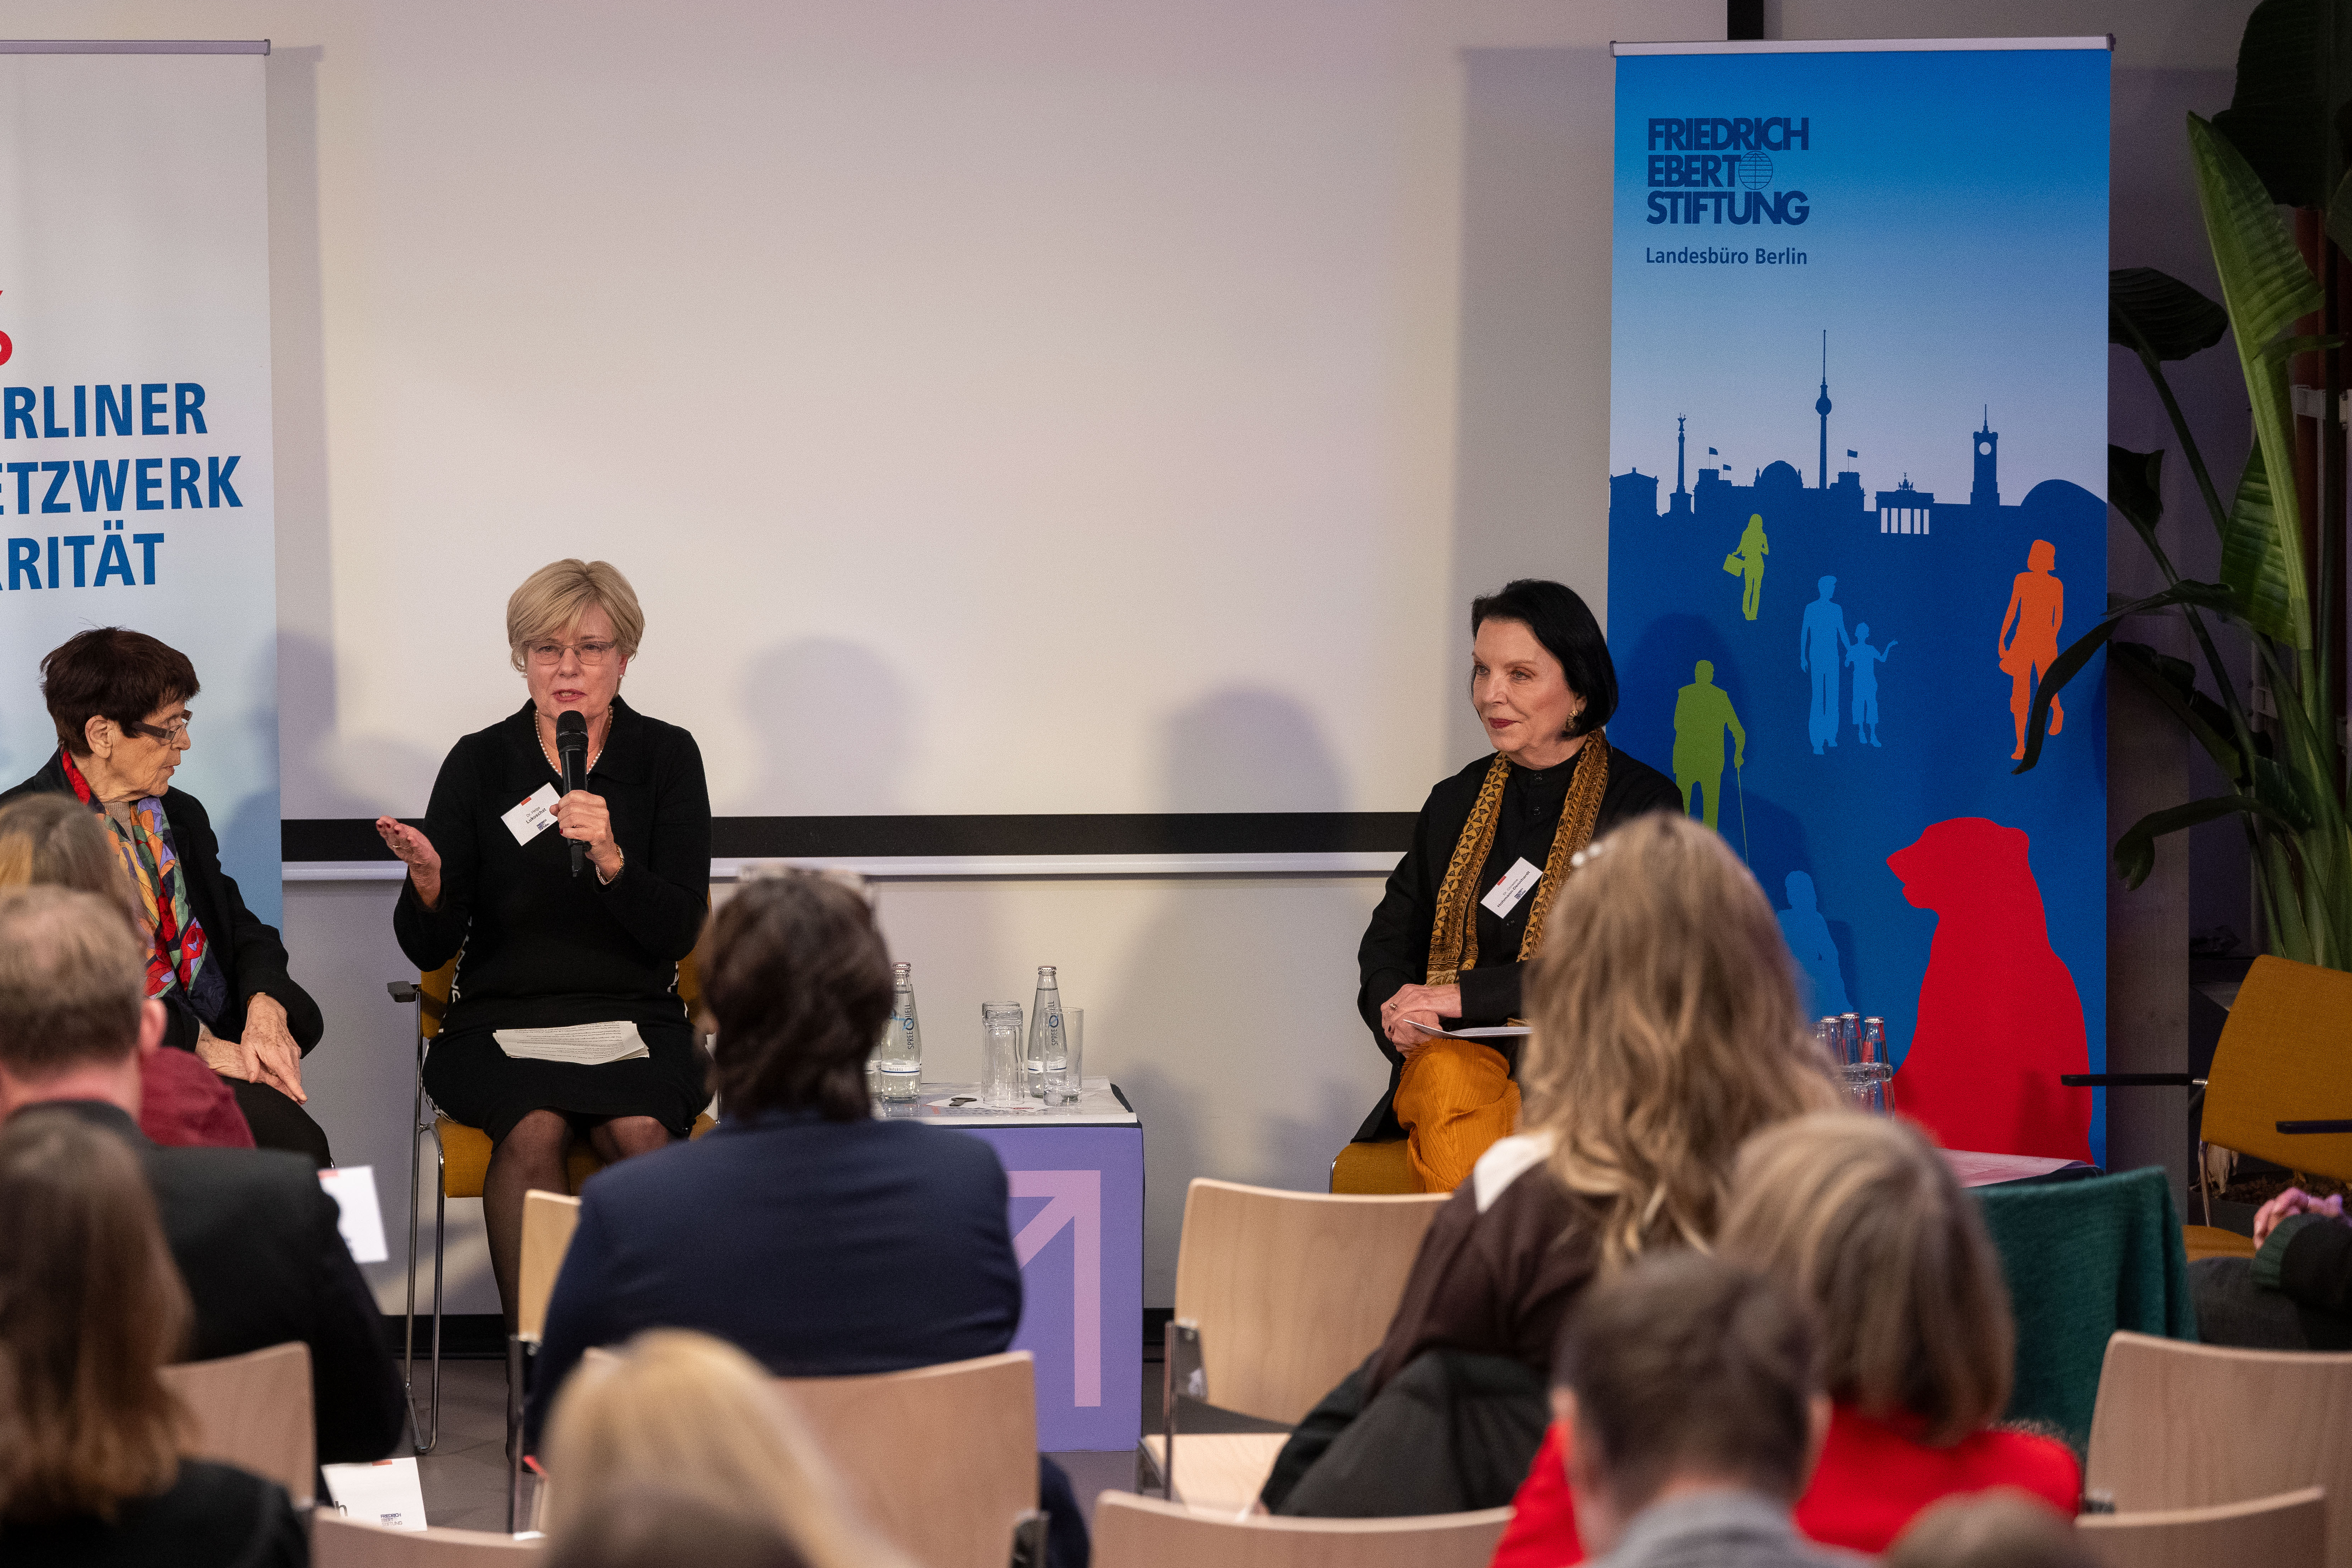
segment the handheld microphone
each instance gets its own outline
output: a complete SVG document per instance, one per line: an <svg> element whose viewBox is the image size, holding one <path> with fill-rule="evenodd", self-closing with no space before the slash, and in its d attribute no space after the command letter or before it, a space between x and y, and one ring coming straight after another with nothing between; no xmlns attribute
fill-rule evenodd
<svg viewBox="0 0 2352 1568"><path fill-rule="evenodd" d="M562 793L566 795L583 788L588 744L587 726L584 717L575 710L566 710L559 714L556 723L556 749L560 763ZM580 873L584 860L585 846L582 840L571 839L570 844L571 875L576 878Z"/></svg>

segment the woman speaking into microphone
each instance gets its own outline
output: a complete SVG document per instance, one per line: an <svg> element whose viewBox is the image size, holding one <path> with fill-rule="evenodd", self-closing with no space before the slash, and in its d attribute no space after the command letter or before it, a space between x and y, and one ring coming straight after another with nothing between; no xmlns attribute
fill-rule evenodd
<svg viewBox="0 0 2352 1568"><path fill-rule="evenodd" d="M535 572L509 598L506 619L512 662L527 681L530 700L501 722L462 738L443 763L421 831L384 816L376 826L409 872L394 917L403 952L425 972L458 958L451 1002L424 1068L425 1088L442 1111L494 1140L483 1196L493 1268L509 1328L514 1321L524 1193L566 1190L565 1154L581 1135L609 1163L684 1138L708 1098L705 1064L676 989L677 963L694 949L708 905L711 820L701 758L690 733L630 710L618 694L645 623L631 584L608 563L563 559Z"/></svg>
<svg viewBox="0 0 2352 1568"><path fill-rule="evenodd" d="M1433 1037L1429 1030L1504 1023L1520 1012L1524 963L1539 950L1548 909L1584 849L1616 825L1652 810L1679 811L1683 800L1673 780L1609 744L1601 730L1617 705L1617 678L1604 637L1584 601L1562 584L1524 578L1473 603L1470 698L1495 752L1435 785L1417 818L1410 850L1393 872L1360 946L1360 1009L1392 1067L1389 1090L1356 1135L1359 1141L1408 1140L1408 1161L1423 1191L1453 1191L1489 1145L1515 1130L1519 1101L1514 1038L1486 1043Z"/></svg>

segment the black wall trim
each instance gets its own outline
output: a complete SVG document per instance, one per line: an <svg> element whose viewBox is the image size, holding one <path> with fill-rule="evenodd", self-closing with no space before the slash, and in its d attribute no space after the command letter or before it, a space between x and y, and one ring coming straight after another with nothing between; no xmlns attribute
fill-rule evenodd
<svg viewBox="0 0 2352 1568"><path fill-rule="evenodd" d="M1201 813L957 816L735 816L714 819L713 857L728 859L779 858L844 858L990 856L1361 853L1402 853L1408 846L1414 817L1412 813ZM369 819L286 819L281 827L283 858L290 862L387 860L393 858Z"/></svg>

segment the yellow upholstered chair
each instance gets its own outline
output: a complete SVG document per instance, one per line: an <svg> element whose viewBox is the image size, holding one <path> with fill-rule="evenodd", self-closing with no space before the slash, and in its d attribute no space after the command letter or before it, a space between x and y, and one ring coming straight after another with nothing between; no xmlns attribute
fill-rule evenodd
<svg viewBox="0 0 2352 1568"><path fill-rule="evenodd" d="M1335 1194L1369 1195L1419 1194L1423 1190L1408 1159L1408 1140L1401 1139L1348 1143L1332 1162L1328 1191Z"/></svg>
<svg viewBox="0 0 2352 1568"><path fill-rule="evenodd" d="M436 970L420 974L416 982L393 981L386 988L394 1002L415 1006L415 1076L414 1095L406 1310L403 1371L411 1403L416 1454L428 1453L438 1441L446 1200L481 1197L494 1143L485 1131L453 1120L432 1104L421 1077L430 1041L438 1035L452 993L457 958ZM429 1134L435 1146L437 1174L434 1229L430 1393L426 1415L415 1415L414 1372L420 1215L416 1198L423 1138ZM567 1155L567 1184L572 1195L605 1163L584 1138L574 1141ZM677 965L677 990L690 1019L698 1015L701 997L694 956L690 953ZM697 1118L689 1137L699 1138L715 1124L707 1111Z"/></svg>

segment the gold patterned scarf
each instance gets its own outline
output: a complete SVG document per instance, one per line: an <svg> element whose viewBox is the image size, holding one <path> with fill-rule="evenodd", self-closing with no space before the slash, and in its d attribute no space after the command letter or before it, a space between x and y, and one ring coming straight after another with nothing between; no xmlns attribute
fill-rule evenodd
<svg viewBox="0 0 2352 1568"><path fill-rule="evenodd" d="M1513 763L1498 752L1489 768L1475 805L1459 837L1439 892L1428 962L1428 986L1455 984L1461 973L1477 964L1477 938L1474 900L1476 885L1493 847L1504 789ZM1517 956L1524 961L1539 952L1549 903L1571 870L1570 859L1591 843L1607 782L1610 752L1603 731L1595 731L1574 757L1574 770Z"/></svg>

